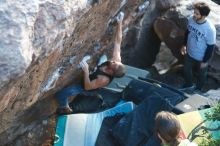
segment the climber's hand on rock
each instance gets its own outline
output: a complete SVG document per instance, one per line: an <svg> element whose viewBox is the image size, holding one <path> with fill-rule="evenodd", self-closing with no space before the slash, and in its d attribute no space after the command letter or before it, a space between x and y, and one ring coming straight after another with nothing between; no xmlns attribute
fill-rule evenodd
<svg viewBox="0 0 220 146"><path fill-rule="evenodd" d="M81 61L80 63L80 67L81 67L83 71L89 73L89 67L86 61Z"/></svg>

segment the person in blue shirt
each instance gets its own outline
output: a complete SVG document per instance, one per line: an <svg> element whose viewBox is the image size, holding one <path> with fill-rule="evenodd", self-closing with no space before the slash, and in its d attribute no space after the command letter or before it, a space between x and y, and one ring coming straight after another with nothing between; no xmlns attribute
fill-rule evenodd
<svg viewBox="0 0 220 146"><path fill-rule="evenodd" d="M208 16L210 12L210 8L206 3L202 2L199 2L194 4L194 12L193 16L189 17L188 22L188 28L185 35L185 39L183 47L181 49L181 54L186 56L185 57L184 66L184 71L185 83L184 88L191 87L193 87L193 78L192 71L193 73L193 68L197 68L198 78L196 83L196 87L195 89L201 90L205 83L206 77L207 77L208 63L212 55L216 41L216 30L213 24L208 20L207 16Z"/></svg>

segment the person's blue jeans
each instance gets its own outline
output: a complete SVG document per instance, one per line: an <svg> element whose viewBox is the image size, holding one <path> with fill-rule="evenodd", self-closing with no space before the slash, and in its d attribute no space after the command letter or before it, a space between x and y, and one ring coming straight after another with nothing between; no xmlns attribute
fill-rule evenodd
<svg viewBox="0 0 220 146"><path fill-rule="evenodd" d="M55 94L55 96L58 102L60 107L69 107L68 101L68 97L71 96L75 96L85 91L83 87L81 85L77 84L78 85L74 85L63 89L59 91Z"/></svg>
<svg viewBox="0 0 220 146"><path fill-rule="evenodd" d="M208 68L209 67L201 68L200 67L201 62L196 60L192 58L187 54L185 57L184 65L184 69L185 83L185 87L191 87L193 84L193 74L192 72L194 67L196 67L198 74L198 78L196 84L196 88L200 90L203 86L205 82L207 76L207 72Z"/></svg>

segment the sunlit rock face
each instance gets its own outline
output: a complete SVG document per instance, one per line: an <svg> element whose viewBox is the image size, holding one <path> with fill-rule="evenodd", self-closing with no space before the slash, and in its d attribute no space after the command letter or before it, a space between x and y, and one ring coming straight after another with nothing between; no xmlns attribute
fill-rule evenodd
<svg viewBox="0 0 220 146"><path fill-rule="evenodd" d="M123 27L123 32L124 40L126 40L127 34L131 32L132 28L135 24L140 23L148 3L144 3L144 0L120 0L116 1L110 0L40 0L28 0L6 1L0 1L0 30L1 34L0 39L0 104L0 145L40 145L47 140L48 137L52 137L54 133L54 122L55 118L54 114L56 105L53 95L55 92L68 85L80 81L83 72L77 67L82 58L86 55L92 56L89 62L90 66L94 67L100 55L105 54L110 58L113 47L113 37L115 26L113 22L115 16L122 9L125 13L125 19Z"/></svg>
<svg viewBox="0 0 220 146"><path fill-rule="evenodd" d="M55 55L51 61L56 63L55 59L58 59L59 55L64 48L63 47L64 38L71 35L77 24L72 22L78 22L81 16L87 11L89 6L86 0L70 1L36 1L32 0L26 1L21 0L11 2L1 1L0 9L1 15L1 25L0 29L1 33L0 64L0 86L1 92L0 107L0 111L4 110L12 98L16 99L21 93L16 86L20 86L19 89L24 88L25 84L15 83L19 77L26 80L26 82L31 82L28 88L32 86L36 87L34 93L31 93L32 96L38 96L41 87L39 85L36 81L36 79L29 79L34 73L39 71L37 70L33 71L33 68L37 66L37 64L42 64L46 58L53 54ZM57 71L55 67L51 66L53 62L47 67L43 68L37 73L39 77L32 77L35 78L39 78L40 82L48 78L47 76L52 70ZM10 92L6 91L8 88L12 88ZM50 65L51 69L47 70ZM48 74L41 73L43 72L47 73ZM39 74L45 74L42 76Z"/></svg>
<svg viewBox="0 0 220 146"><path fill-rule="evenodd" d="M16 78L24 74L27 68L30 66L31 62L34 62L38 59L42 59L50 54L54 50L62 49L62 41L65 35L70 35L74 30L75 24L71 23L79 20L88 7L87 0L63 1L65 0L55 1L46 0L42 1L28 0L29 1L22 0L10 2L2 1L0 2L1 38L1 50L0 57L1 61L0 76L0 89L8 82L12 79ZM80 13L78 12L83 11Z"/></svg>

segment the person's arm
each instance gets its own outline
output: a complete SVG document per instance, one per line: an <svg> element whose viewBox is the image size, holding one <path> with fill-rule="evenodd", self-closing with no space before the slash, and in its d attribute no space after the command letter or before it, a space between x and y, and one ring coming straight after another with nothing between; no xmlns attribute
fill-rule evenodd
<svg viewBox="0 0 220 146"><path fill-rule="evenodd" d="M212 45L207 45L207 48L205 54L203 58L203 62L205 63L208 62L211 57L212 56L215 45L214 44Z"/></svg>
<svg viewBox="0 0 220 146"><path fill-rule="evenodd" d="M119 21L118 24L115 37L114 44L113 55L111 60L114 61L121 62L121 49L122 35L122 21Z"/></svg>
<svg viewBox="0 0 220 146"><path fill-rule="evenodd" d="M85 90L89 90L98 89L98 88L106 86L109 82L109 79L107 78L98 78L91 81L89 77L89 68L87 63L85 62L81 62L81 66L84 72L84 88Z"/></svg>
<svg viewBox="0 0 220 146"><path fill-rule="evenodd" d="M203 68L208 66L208 61L210 60L211 56L212 56L216 41L216 29L214 25L210 25L210 30L209 28L206 35L207 35L206 41L207 45L207 46L203 59L201 63L200 68Z"/></svg>
<svg viewBox="0 0 220 146"><path fill-rule="evenodd" d="M209 59L210 59L213 53L213 52L215 45L214 44L212 45L207 45L207 48L205 54L201 63L200 68L204 68L207 67Z"/></svg>

